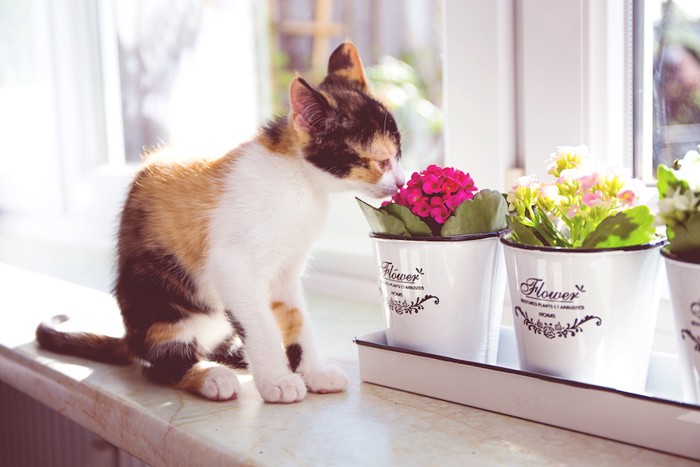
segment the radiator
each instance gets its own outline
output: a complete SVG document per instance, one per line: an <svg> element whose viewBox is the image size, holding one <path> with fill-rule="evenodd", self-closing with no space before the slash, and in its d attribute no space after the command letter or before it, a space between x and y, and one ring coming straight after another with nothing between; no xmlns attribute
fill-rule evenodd
<svg viewBox="0 0 700 467"><path fill-rule="evenodd" d="M103 439L49 408L0 381L0 466L15 467L140 467L147 466L136 458L110 444Z"/></svg>

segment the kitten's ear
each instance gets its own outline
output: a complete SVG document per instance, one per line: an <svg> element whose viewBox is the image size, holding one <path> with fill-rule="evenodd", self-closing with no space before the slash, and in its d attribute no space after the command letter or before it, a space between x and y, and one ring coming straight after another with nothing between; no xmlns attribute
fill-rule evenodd
<svg viewBox="0 0 700 467"><path fill-rule="evenodd" d="M350 42L344 42L331 54L328 66L328 76L336 76L341 77L357 85L364 92L370 92L365 75L364 70L359 54L355 45Z"/></svg>
<svg viewBox="0 0 700 467"><path fill-rule="evenodd" d="M325 118L328 114L330 107L325 97L310 86L301 78L301 77L297 76L291 82L289 93L291 112L291 116L294 126L297 131L303 131L310 134Z"/></svg>

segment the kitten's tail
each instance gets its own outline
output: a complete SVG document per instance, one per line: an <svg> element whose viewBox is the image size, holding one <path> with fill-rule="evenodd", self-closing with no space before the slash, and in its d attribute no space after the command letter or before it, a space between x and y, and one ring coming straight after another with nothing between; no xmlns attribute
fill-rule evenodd
<svg viewBox="0 0 700 467"><path fill-rule="evenodd" d="M36 339L42 348L58 353L86 358L96 361L114 364L127 365L133 360L125 339L96 334L81 332L66 332L55 329L58 325L68 320L66 315L58 315L40 324L36 330Z"/></svg>

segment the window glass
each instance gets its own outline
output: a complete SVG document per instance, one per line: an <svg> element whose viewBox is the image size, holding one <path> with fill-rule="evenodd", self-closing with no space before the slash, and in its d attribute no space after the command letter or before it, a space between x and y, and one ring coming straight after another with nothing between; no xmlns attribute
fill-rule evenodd
<svg viewBox="0 0 700 467"><path fill-rule="evenodd" d="M668 165L675 159L681 158L688 150L696 148L700 142L700 3L696 0L647 0L645 14L650 16L653 27L653 120L653 174L660 163Z"/></svg>
<svg viewBox="0 0 700 467"><path fill-rule="evenodd" d="M252 1L153 0L146 2L135 0L116 0L111 3L116 27L125 155L127 161L139 161L143 150L163 144L173 144L202 151L225 151L253 135L260 120L257 97L258 82L254 28L255 24Z"/></svg>

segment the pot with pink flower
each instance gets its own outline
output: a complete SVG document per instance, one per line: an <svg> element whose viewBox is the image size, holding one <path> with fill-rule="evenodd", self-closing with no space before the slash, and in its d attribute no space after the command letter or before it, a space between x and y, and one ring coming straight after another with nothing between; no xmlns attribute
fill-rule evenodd
<svg viewBox="0 0 700 467"><path fill-rule="evenodd" d="M590 163L587 146L559 147L550 160L549 181L541 182L534 177L522 177L507 195L510 212L507 222L512 232L502 239L504 249L520 368L524 370L639 393L644 391L657 313L656 286L659 251L665 240L655 236L654 217L647 206L639 204L643 183L612 169L597 169Z"/></svg>
<svg viewBox="0 0 700 467"><path fill-rule="evenodd" d="M406 185L378 209L357 199L370 225L374 242L380 288L387 326L386 334L388 345L477 362L495 364L505 288L505 273L499 239L506 227L507 203L499 192L488 190L478 191L470 175L459 170L431 165L421 172L414 173Z"/></svg>
<svg viewBox="0 0 700 467"><path fill-rule="evenodd" d="M687 402L700 404L700 152L690 150L681 161L676 161L672 169L660 164L657 171L658 189L660 198L657 219L658 224L666 226L669 245L662 250L665 263L674 317L681 370L684 398Z"/></svg>

